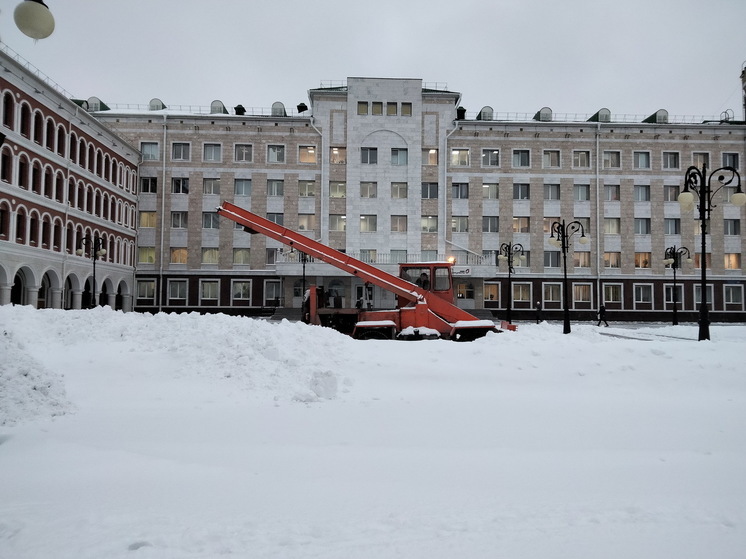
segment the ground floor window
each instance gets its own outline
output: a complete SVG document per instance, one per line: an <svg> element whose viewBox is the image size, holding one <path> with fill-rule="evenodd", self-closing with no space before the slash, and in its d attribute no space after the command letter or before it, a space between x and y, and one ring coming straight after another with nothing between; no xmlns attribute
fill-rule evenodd
<svg viewBox="0 0 746 559"><path fill-rule="evenodd" d="M652 303L652 285L646 284L642 285L635 285L634 287L635 303Z"/></svg>
<svg viewBox="0 0 746 559"><path fill-rule="evenodd" d="M708 308L712 308L713 296L713 289L711 285L706 285L706 295L708 306ZM694 299L695 305L699 305L701 302L701 285L694 285Z"/></svg>
<svg viewBox="0 0 746 559"><path fill-rule="evenodd" d="M187 296L187 289L188 285L187 280L169 280L168 285L169 302L181 303L182 304L186 302Z"/></svg>
<svg viewBox="0 0 746 559"><path fill-rule="evenodd" d="M280 280L265 280L264 287L264 306L270 306L275 307L281 305L282 297L282 286Z"/></svg>
<svg viewBox="0 0 746 559"><path fill-rule="evenodd" d="M155 280L139 280L137 283L137 299L145 303L153 303L155 299Z"/></svg>
<svg viewBox="0 0 746 559"><path fill-rule="evenodd" d="M545 283L543 286L543 296L545 303L547 302L558 303L562 301L562 285L558 283Z"/></svg>
<svg viewBox="0 0 746 559"><path fill-rule="evenodd" d="M739 285L724 285L724 302L727 304L743 304L743 286Z"/></svg>
<svg viewBox="0 0 746 559"><path fill-rule="evenodd" d="M622 299L622 284L604 284L604 303L621 303Z"/></svg>
<svg viewBox="0 0 746 559"><path fill-rule="evenodd" d="M232 283L232 300L235 302L246 302L250 303L251 299L251 280L234 280Z"/></svg>
<svg viewBox="0 0 746 559"><path fill-rule="evenodd" d="M531 284L527 283L514 283L512 287L513 287L513 302L530 302L532 298L531 295Z"/></svg>
<svg viewBox="0 0 746 559"><path fill-rule="evenodd" d="M485 303L495 303L499 302L499 284L497 283L485 282L484 287L484 299Z"/></svg>
<svg viewBox="0 0 746 559"><path fill-rule="evenodd" d="M203 301L214 301L218 300L219 296L219 280L202 280L200 283L200 299Z"/></svg>
<svg viewBox="0 0 746 559"><path fill-rule="evenodd" d="M677 285L675 291L673 285L666 285L664 289L665 299L665 303L672 303L676 302L679 303L683 301L683 285Z"/></svg>
<svg viewBox="0 0 746 559"><path fill-rule="evenodd" d="M573 284L573 301L576 303L587 303L591 302L591 296L592 290L590 284Z"/></svg>

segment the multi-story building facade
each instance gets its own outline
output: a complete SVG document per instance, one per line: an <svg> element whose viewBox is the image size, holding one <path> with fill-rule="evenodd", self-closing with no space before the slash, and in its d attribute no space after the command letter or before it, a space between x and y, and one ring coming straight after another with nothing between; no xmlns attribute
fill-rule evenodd
<svg viewBox="0 0 746 559"><path fill-rule="evenodd" d="M279 104L267 115L230 114L216 101L209 114L186 114L166 109L155 99L150 112L97 111L96 117L141 149L137 310L216 310L241 313L262 312L273 306L299 308L303 280L322 286L349 305L364 295L377 307L393 306L394 297L320 262L307 262L275 241L247 233L212 212L225 199L394 273L398 262L455 258L457 300L464 308L489 310L499 317L508 299L518 317L540 302L549 316L563 308L562 253L549 242L552 222L580 220L591 243L572 246L569 253L570 307L589 316L602 303L619 318L662 319L674 302L672 270L664 263L666 247L689 247L693 262L681 261L676 288L679 309L694 319L699 298L700 237L695 212L682 210L677 201L689 165L743 169L746 123L729 119L706 122L673 121L663 109L645 119L620 118L603 109L587 119L558 118L546 107L529 118L507 118L486 107L470 120L459 107L460 94L426 86L418 79L349 78L344 85L309 90L310 112L287 113ZM714 210L708 235L708 296L715 320L744 320L743 210L728 203L734 189L724 189ZM526 259L516 259L509 287L506 267L495 258L501 243L521 243Z"/></svg>
<svg viewBox="0 0 746 559"><path fill-rule="evenodd" d="M126 310L131 309L135 266L138 150L114 134L37 70L4 47L0 54L0 116L4 141L0 149L0 304L26 304L39 307L78 308L102 304Z"/></svg>
<svg viewBox="0 0 746 559"><path fill-rule="evenodd" d="M319 284L349 307L362 297L376 307L393 307L395 297L323 263L309 260L275 241L242 230L213 212L222 201L229 201L396 274L398 263L454 258L458 302L462 307L502 317L509 301L515 318L528 315L539 302L547 318L560 317L564 305L562 255L549 241L552 222L579 220L591 242L585 246L574 242L569 251L569 307L587 318L602 304L618 319L663 320L675 300L672 271L665 262L668 247L689 247L693 262L682 261L675 290L681 319L696 319L701 261L708 267L707 301L711 303L713 320L745 320L743 209L728 203L735 189L719 192L707 236L707 253L702 260L696 212L682 210L677 201L689 165L731 166L742 172L746 139L746 123L727 118L704 122L670 118L663 109L646 118L633 119L602 109L588 118L568 118L545 108L530 116L501 115L486 106L471 118L460 108L461 94L414 79L349 78L346 83L308 91L310 110L302 103L295 112L278 103L263 114L248 114L240 105L230 112L217 100L205 111L167 108L157 98L141 110L109 108L94 98L88 100L88 112L76 108L61 136L69 137L59 156L19 130L11 141L50 157L86 189L100 194L80 195L74 187L48 202L68 209L60 224L80 217L89 229L72 227L72 237L60 255L66 266L83 263L69 251L88 230L131 247L131 260L107 263L135 267L135 280L105 283L105 293L132 292L136 311L194 311L268 315L278 307L299 309L304 285ZM495 256L503 243L523 245L525 259L515 259L512 275ZM22 210L7 200L4 205L4 230L16 232ZM134 164L129 145L139 149L136 251L134 247ZM107 208L104 192L129 211L91 216L86 207ZM3 154L18 175L20 154L6 142ZM3 270L6 291L22 269L17 265ZM120 175L96 173L99 164L108 169L116 159ZM2 188L36 194L13 179ZM107 166L70 154L95 153ZM28 106L41 103L27 86ZM18 113L23 101L16 101L11 112ZM85 270L75 275L83 286ZM28 234L21 246L33 244ZM77 292L74 278L69 293Z"/></svg>

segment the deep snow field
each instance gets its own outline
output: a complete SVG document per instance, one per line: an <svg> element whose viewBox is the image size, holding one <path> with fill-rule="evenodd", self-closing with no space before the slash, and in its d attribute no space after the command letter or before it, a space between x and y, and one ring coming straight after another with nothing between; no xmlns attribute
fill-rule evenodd
<svg viewBox="0 0 746 559"><path fill-rule="evenodd" d="M472 343L357 341L321 327L215 315L146 315L99 309L80 311L40 310L9 305L0 307L0 559L238 558L411 559L744 559L746 549L746 325L711 325L712 341L698 342L696 325L598 328L574 322L572 334L563 335L561 323L519 324L516 332L494 333Z"/></svg>

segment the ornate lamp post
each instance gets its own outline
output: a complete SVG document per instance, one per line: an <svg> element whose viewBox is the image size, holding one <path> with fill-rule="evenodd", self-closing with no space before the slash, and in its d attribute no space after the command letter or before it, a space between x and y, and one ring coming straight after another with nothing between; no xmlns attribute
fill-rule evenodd
<svg viewBox="0 0 746 559"><path fill-rule="evenodd" d="M92 260L92 265L93 269L92 276L92 289L89 308L93 308L97 306L96 295L96 262L98 258L106 255L107 251L103 247L103 240L96 235L92 238L88 235L87 235L79 241L79 247L76 251L76 255L83 256L85 251L82 247L87 246L89 250L89 255Z"/></svg>
<svg viewBox="0 0 746 559"><path fill-rule="evenodd" d="M673 271L673 293L672 297L673 301L673 325L678 325L677 312L677 298L678 294L677 290L676 273L677 269L681 267L681 258L685 256L687 262L692 262L692 261L689 249L685 247L678 247L674 246L666 248L665 251L663 263L667 265L670 265Z"/></svg>
<svg viewBox="0 0 746 559"><path fill-rule="evenodd" d="M742 191L740 175L735 168L728 166L717 169L707 174L707 164L703 164L701 170L695 166L689 167L685 173L684 190L677 198L683 210L692 210L694 205L694 194L698 199L698 218L700 222L701 234L701 255L700 259L701 275L701 285L698 341L710 340L706 284L706 241L707 225L714 207L713 196L724 187L728 187L733 184L736 188L736 192L731 197L731 202L737 206L743 206L746 202L746 194ZM713 191L712 180L715 175L719 186Z"/></svg>
<svg viewBox="0 0 746 559"><path fill-rule="evenodd" d="M586 235L582 223L576 220L568 223L563 220L552 223L549 243L561 250L563 258L563 300L564 308L563 333L568 335L571 331L569 308L569 294L567 274L567 254L569 247L570 238L576 233L580 233L579 243L583 244L587 244L591 241Z"/></svg>
<svg viewBox="0 0 746 559"><path fill-rule="evenodd" d="M497 257L497 265L501 261L507 262L508 268L508 294L506 308L506 318L508 323L512 324L511 316L512 300L512 282L511 277L514 270L513 265L514 256L520 260L525 261L526 257L524 253L524 249L522 245L518 243L514 244L506 243L502 243L499 249Z"/></svg>

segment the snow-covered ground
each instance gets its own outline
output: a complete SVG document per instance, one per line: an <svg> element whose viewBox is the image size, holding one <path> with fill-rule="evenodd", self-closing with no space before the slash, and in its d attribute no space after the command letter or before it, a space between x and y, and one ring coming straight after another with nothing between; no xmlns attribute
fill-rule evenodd
<svg viewBox="0 0 746 559"><path fill-rule="evenodd" d="M123 314L106 309L64 311L5 306L0 307L0 555L3 559L240 558L335 558L743 559L746 548L746 325L712 325L712 342L697 342L696 325L620 328L574 323L572 335L563 335L561 324L519 324L517 332L496 333L471 343L358 341L319 327L224 316Z"/></svg>

